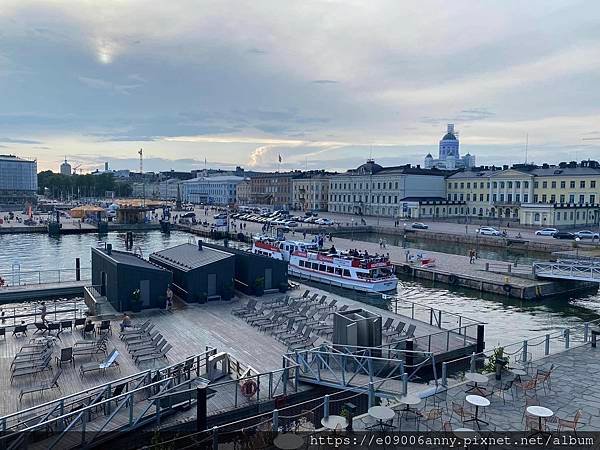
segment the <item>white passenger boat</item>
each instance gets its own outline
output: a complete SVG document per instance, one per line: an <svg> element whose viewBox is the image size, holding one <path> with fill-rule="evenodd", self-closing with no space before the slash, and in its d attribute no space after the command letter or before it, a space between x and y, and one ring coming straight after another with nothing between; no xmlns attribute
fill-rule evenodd
<svg viewBox="0 0 600 450"><path fill-rule="evenodd" d="M331 250L319 250L316 243L282 240L265 237L259 237L254 240L252 249L253 253L289 262L288 271L290 275L312 280L335 286L366 292L387 292L395 289L398 281L393 272L393 266L386 255L370 255L366 253Z"/></svg>

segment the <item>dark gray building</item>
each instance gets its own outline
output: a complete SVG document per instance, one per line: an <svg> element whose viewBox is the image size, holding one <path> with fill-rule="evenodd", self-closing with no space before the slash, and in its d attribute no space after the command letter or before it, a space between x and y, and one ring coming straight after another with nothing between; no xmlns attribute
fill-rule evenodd
<svg viewBox="0 0 600 450"><path fill-rule="evenodd" d="M221 298L228 299L233 297L235 261L234 255L225 251L204 246L199 242L198 246L190 244L183 244L154 253L149 256L150 261L172 272L173 276L173 292L187 302L198 302L202 303L208 300Z"/></svg>
<svg viewBox="0 0 600 450"><path fill-rule="evenodd" d="M92 248L92 283L117 311L125 311L152 308L164 308L166 299L166 291L171 279L171 272L161 267L131 253L112 250L109 244L106 249L100 249ZM134 298L139 298L139 302L135 302Z"/></svg>

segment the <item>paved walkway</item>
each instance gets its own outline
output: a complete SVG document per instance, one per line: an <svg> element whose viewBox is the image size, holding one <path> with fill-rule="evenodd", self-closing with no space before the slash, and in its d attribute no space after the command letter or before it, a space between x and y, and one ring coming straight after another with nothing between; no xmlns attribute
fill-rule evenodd
<svg viewBox="0 0 600 450"><path fill-rule="evenodd" d="M550 389L546 384L546 390L539 384L535 395L529 393L540 405L552 410L556 417L573 420L577 410L582 410L582 416L577 431L600 431L600 389L598 389L597 376L600 370L600 348L594 349L588 344L535 361L527 376L522 379L527 380L539 370L549 370L553 364L554 368L551 377ZM506 405L502 398L493 388L498 382L489 374L489 382L485 385L490 406L480 409L480 413L484 410L484 419L489 422L489 426L482 425L480 431L522 431L528 430L522 416L526 408L524 395L521 389L515 388L505 392ZM442 419L429 422L421 422L419 430L440 430L443 422L449 422L452 428L466 427L473 428L472 422L464 424L456 413L452 414L452 403L463 405L470 414L474 409L465 400L467 387L465 381L448 389L446 402L441 401L440 405L443 410ZM408 420L404 419L400 422L397 415L393 422L396 427L400 424L403 431L417 429L414 418ZM365 415L356 418L355 429L363 429L376 423L371 417ZM426 407L424 402L417 406L424 414L434 408L433 401L428 401ZM555 419L551 417L546 424L548 430L554 431L558 428ZM503 376L502 383L510 382L512 375ZM391 406L398 411L402 406Z"/></svg>

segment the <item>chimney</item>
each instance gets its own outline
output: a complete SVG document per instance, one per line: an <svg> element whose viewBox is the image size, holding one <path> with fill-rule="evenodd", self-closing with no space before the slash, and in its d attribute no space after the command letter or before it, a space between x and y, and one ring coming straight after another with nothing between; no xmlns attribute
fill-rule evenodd
<svg viewBox="0 0 600 450"><path fill-rule="evenodd" d="M107 255L111 255L112 253L112 244L106 244L106 251Z"/></svg>
<svg viewBox="0 0 600 450"><path fill-rule="evenodd" d="M202 240L198 240L198 250L201 251L203 250L203 244Z"/></svg>

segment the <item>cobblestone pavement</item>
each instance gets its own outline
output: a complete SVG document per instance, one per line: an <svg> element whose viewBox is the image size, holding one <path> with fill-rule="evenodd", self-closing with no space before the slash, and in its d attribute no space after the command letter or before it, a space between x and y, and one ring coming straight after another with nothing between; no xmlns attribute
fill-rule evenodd
<svg viewBox="0 0 600 450"><path fill-rule="evenodd" d="M595 349L587 344L533 362L532 366L528 368L528 376L523 377L524 381L530 380L540 370L549 370L554 365L549 383L544 384L539 383L536 391L526 394L541 406L551 409L555 417L548 419L545 425L549 431L557 430L557 418L573 420L578 409L583 413L577 431L600 431L600 391L598 387L598 373L600 373L600 349ZM501 383L506 385L515 377L510 374L505 374L500 382L496 381L493 375L489 375L489 381L485 386L485 395L490 402L489 407L479 409L479 416L490 423L486 426L482 424L479 428L482 432L489 431L520 431L529 430L523 415L526 408L525 395L521 389L515 386L506 392L504 401L495 388ZM411 413L409 418L401 417L398 412L393 422L395 429L405 431L420 429L421 431L432 430L439 431L442 427L443 422L448 422L453 429L461 427L477 428L472 422L464 423L456 413L452 413L452 403L463 406L469 415L474 413L474 408L465 401L466 396L475 392L466 393L468 383L462 382L449 388L445 396L441 397L435 406L431 398L416 407L425 415L434 407L441 407L443 411L442 418L434 421L417 421ZM354 428L359 431L377 424L375 420L367 415L355 417ZM390 402L389 406L398 411L404 406ZM563 431L573 431L564 427Z"/></svg>

